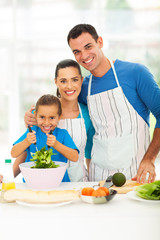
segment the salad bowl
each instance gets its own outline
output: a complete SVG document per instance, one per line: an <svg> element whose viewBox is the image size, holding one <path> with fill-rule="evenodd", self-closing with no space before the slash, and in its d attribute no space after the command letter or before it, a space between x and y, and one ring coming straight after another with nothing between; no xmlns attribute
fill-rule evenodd
<svg viewBox="0 0 160 240"><path fill-rule="evenodd" d="M55 168L31 168L36 165L35 162L28 162L20 164L19 167L21 171L25 181L26 181L27 186L33 189L38 189L42 190L44 189L48 190L50 189L57 188L60 184L63 178L66 171L67 165L67 163L60 162L56 161L55 163L59 165L59 167Z"/></svg>

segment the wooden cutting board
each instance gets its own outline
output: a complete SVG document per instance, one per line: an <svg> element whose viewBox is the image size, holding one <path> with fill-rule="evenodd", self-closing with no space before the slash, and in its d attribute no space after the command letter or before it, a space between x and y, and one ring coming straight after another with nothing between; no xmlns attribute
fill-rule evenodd
<svg viewBox="0 0 160 240"><path fill-rule="evenodd" d="M128 193L128 192L133 190L134 188L135 187L141 185L143 185L136 182L137 181L127 180L125 184L123 186L119 187L116 187L114 184L111 188L110 186L110 189L116 190L118 194L124 194ZM104 185L105 181L106 180L103 180L99 182L99 185L102 187Z"/></svg>

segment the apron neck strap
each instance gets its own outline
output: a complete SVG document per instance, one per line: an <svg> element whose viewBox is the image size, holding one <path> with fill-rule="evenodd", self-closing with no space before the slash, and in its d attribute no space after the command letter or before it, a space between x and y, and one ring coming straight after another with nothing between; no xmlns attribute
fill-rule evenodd
<svg viewBox="0 0 160 240"><path fill-rule="evenodd" d="M108 59L111 65L111 67L113 71L114 76L118 87L120 87L120 86L117 75L115 69L114 65L112 60ZM92 77L92 73L90 76L88 87L88 95L89 97L91 93L91 89Z"/></svg>
<svg viewBox="0 0 160 240"><path fill-rule="evenodd" d="M115 69L114 65L112 60L108 59L111 65L114 75L118 88L120 86L117 75Z"/></svg>
<svg viewBox="0 0 160 240"><path fill-rule="evenodd" d="M81 108L79 102L78 105L81 118L83 118L83 116Z"/></svg>
<svg viewBox="0 0 160 240"><path fill-rule="evenodd" d="M91 92L91 88L92 78L92 74L91 74L89 79L88 90L88 96L90 96Z"/></svg>

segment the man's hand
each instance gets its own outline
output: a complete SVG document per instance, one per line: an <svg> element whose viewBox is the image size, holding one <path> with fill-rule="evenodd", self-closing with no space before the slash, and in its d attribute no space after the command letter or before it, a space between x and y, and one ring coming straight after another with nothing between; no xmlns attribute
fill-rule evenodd
<svg viewBox="0 0 160 240"><path fill-rule="evenodd" d="M137 181L139 183L145 183L146 181L146 179L148 183L154 182L155 180L156 174L155 170L155 166L153 162L149 160L145 160L145 159L141 161L137 174L133 179L132 177L132 180ZM148 180L146 178L148 172L148 175L149 173Z"/></svg>
<svg viewBox="0 0 160 240"><path fill-rule="evenodd" d="M154 164L159 151L160 151L160 128L155 128L153 135L152 140L149 146L147 151L144 156L140 164L137 174L132 180L135 180L140 183L144 183L145 182L147 173L149 174L148 181L148 183L155 181L156 174L155 170L155 166Z"/></svg>
<svg viewBox="0 0 160 240"><path fill-rule="evenodd" d="M33 126L33 125L37 125L37 122L35 116L35 111L33 114L32 111L36 108L32 105L29 111L26 112L24 118L25 126L28 127L28 125Z"/></svg>

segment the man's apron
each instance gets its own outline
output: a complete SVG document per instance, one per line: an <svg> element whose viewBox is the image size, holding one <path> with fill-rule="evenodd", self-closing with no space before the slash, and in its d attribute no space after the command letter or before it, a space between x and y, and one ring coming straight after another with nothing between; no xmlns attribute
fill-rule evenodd
<svg viewBox="0 0 160 240"><path fill-rule="evenodd" d="M91 120L95 129L95 134L93 138L93 146L92 150L90 167L89 172L89 181L98 181L106 178L110 175L112 175L116 172L120 172L124 173L127 179L130 179L136 175L141 161L150 143L150 139L149 128L147 124L143 119L135 110L129 102L125 96L122 89L119 84L114 65L112 61L110 62L115 78L118 87L114 88L114 89L99 93L94 95L90 95L91 92L92 76L90 77L88 89L88 95L87 99L89 112Z"/></svg>
<svg viewBox="0 0 160 240"><path fill-rule="evenodd" d="M86 181L88 181L88 173L84 164L85 158L85 153L84 155L87 138L86 129L84 120L80 106L79 105L79 109L81 117L82 118L68 119L63 119L59 121L58 127L61 128L66 129L69 133L80 152L79 154L79 158L77 162L68 161L68 167L67 169L69 177L71 182Z"/></svg>

